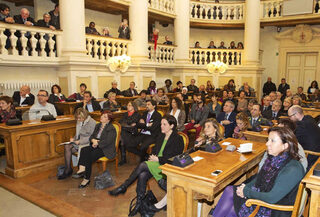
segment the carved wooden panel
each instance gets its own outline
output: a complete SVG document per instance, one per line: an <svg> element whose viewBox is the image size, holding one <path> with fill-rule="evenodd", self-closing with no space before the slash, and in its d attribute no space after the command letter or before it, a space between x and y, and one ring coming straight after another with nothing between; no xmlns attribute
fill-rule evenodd
<svg viewBox="0 0 320 217"><path fill-rule="evenodd" d="M48 158L50 154L50 137L48 133L46 132L41 132L39 133L30 134L26 135L22 135L19 137L17 137L16 144L17 142L18 161L21 163L29 163L43 160Z"/></svg>
<svg viewBox="0 0 320 217"><path fill-rule="evenodd" d="M65 142L70 141L70 138L74 136L76 132L75 131L75 127L71 127L73 128L60 129L56 130L55 133L54 137L55 139L54 146L55 144L55 149L56 153L60 153L58 154L64 153L64 146L58 146L58 144Z"/></svg>
<svg viewBox="0 0 320 217"><path fill-rule="evenodd" d="M175 204L172 204L173 208L172 210L175 210L175 217L183 217L187 216L186 209L187 211L187 192L185 192L184 188L179 186L175 186L173 190L173 198L172 202Z"/></svg>

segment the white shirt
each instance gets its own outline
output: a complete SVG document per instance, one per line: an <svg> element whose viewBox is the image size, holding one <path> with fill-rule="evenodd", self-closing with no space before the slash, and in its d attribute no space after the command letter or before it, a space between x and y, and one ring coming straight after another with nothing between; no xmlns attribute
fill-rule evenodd
<svg viewBox="0 0 320 217"><path fill-rule="evenodd" d="M32 120L41 119L43 115L50 115L50 114L54 116L54 117L58 117L57 116L56 110L53 104L48 103L47 102L45 106L42 105L37 102L30 108L29 113L29 120Z"/></svg>
<svg viewBox="0 0 320 217"><path fill-rule="evenodd" d="M20 106L21 106L23 102L24 102L27 97L29 97L28 93L27 95L26 93L25 97L24 97L20 95Z"/></svg>

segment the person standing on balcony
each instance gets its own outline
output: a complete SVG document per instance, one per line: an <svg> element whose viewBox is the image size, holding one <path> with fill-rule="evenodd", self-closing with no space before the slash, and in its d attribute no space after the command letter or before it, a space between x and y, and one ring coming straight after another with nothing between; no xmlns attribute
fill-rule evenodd
<svg viewBox="0 0 320 217"><path fill-rule="evenodd" d="M118 30L119 34L118 38L126 39L130 39L130 33L131 31L128 25L128 20L126 19L124 19L122 23L120 25Z"/></svg>
<svg viewBox="0 0 320 217"><path fill-rule="evenodd" d="M60 19L59 8L59 4L56 4L54 10L50 11L49 13L51 17L50 25L54 26L56 29L60 29Z"/></svg>
<svg viewBox="0 0 320 217"><path fill-rule="evenodd" d="M194 48L201 48L200 43L199 41L196 41Z"/></svg>
<svg viewBox="0 0 320 217"><path fill-rule="evenodd" d="M8 5L1 3L0 6L0 21L2 21L8 23L13 23L15 22L13 18L10 15L10 9Z"/></svg>
<svg viewBox="0 0 320 217"><path fill-rule="evenodd" d="M210 41L208 48L211 49L213 49L217 47L214 45L214 41Z"/></svg>
<svg viewBox="0 0 320 217"><path fill-rule="evenodd" d="M95 24L94 22L90 22L88 27L85 28L86 35L87 34L101 35L100 34L97 30L96 31Z"/></svg>
<svg viewBox="0 0 320 217"><path fill-rule="evenodd" d="M110 35L110 31L108 27L104 27L103 29L102 36L113 37Z"/></svg>
<svg viewBox="0 0 320 217"><path fill-rule="evenodd" d="M236 49L235 42L233 41L230 42L230 47L227 49Z"/></svg>
<svg viewBox="0 0 320 217"><path fill-rule="evenodd" d="M220 44L221 45L217 48L222 49L226 49L225 45L223 41L221 41Z"/></svg>
<svg viewBox="0 0 320 217"><path fill-rule="evenodd" d="M165 42L162 44L169 45L173 45L173 44L172 40L171 42L168 35L166 35L165 38Z"/></svg>
<svg viewBox="0 0 320 217"><path fill-rule="evenodd" d="M45 13L43 16L43 19L39 20L38 19L37 26L41 27L50 28L52 30L56 30L56 29L53 25L49 24L51 23L50 20L51 22L51 17L49 13Z"/></svg>
<svg viewBox="0 0 320 217"><path fill-rule="evenodd" d="M20 12L20 15L15 15L14 18L15 23L19 24L23 24L28 26L32 26L35 25L35 22L33 18L31 16L30 18L30 13L28 9L24 8L22 8Z"/></svg>

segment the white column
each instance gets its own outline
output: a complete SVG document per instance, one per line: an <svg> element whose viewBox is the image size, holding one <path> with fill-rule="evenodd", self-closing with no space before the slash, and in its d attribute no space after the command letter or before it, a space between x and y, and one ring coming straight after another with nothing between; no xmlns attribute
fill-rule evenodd
<svg viewBox="0 0 320 217"><path fill-rule="evenodd" d="M244 52L244 56L243 60L245 65L258 65L259 63L259 55L260 33L260 1L254 0L246 0L246 5L245 12L246 10L245 21L245 27Z"/></svg>
<svg viewBox="0 0 320 217"><path fill-rule="evenodd" d="M177 47L175 52L175 56L176 62L183 63L188 63L189 61L189 47L190 25L190 11L189 13L190 5L190 1L188 0L176 0L175 5L176 18L174 22L175 38L175 43L173 44L177 45Z"/></svg>
<svg viewBox="0 0 320 217"><path fill-rule="evenodd" d="M133 0L135 1L131 1L131 4L129 8L129 23L131 31L131 39L132 41L131 46L129 50L129 54L133 59L133 61L138 61L136 62L145 61L148 59L148 1L146 0Z"/></svg>
<svg viewBox="0 0 320 217"><path fill-rule="evenodd" d="M59 3L60 15L60 19L61 29L63 30L61 51L62 56L86 56L85 29L85 9L84 0L60 0Z"/></svg>

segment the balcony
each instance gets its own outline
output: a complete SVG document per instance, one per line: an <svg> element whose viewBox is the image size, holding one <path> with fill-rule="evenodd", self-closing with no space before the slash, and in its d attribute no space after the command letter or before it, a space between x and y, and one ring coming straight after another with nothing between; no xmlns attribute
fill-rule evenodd
<svg viewBox="0 0 320 217"><path fill-rule="evenodd" d="M153 43L149 43L148 52L149 54L149 58L151 62L161 64L173 64L175 61L175 57L174 53L175 53L176 46L172 45L164 45L158 44L156 50L154 49L154 45Z"/></svg>
<svg viewBox="0 0 320 217"><path fill-rule="evenodd" d="M62 31L57 30L55 31L45 28L30 26L23 25L19 24L9 24L1 22L0 25L0 57L2 62L7 63L14 63L15 61L19 61L19 63L31 64L33 63L40 64L49 64L51 63L56 64L59 59L60 55L60 44L61 46L60 38Z"/></svg>
<svg viewBox="0 0 320 217"><path fill-rule="evenodd" d="M98 60L105 61L114 56L120 56L124 54L128 55L128 49L129 45L131 42L131 40L129 40L114 38L102 36L86 34L86 43L87 55L92 57L93 59Z"/></svg>
<svg viewBox="0 0 320 217"><path fill-rule="evenodd" d="M174 18L175 16L175 1L173 0L149 0L149 10L150 12L159 13L163 15L165 15Z"/></svg>

